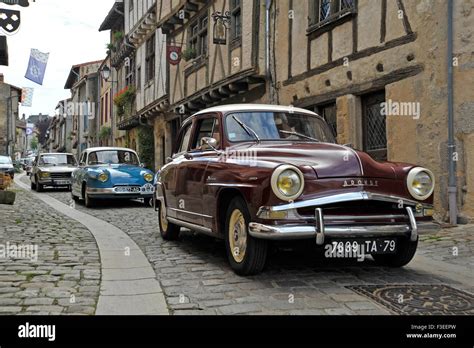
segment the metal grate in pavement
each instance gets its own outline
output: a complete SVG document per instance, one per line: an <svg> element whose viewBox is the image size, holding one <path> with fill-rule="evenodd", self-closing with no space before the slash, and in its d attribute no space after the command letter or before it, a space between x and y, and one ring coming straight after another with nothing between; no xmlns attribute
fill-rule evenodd
<svg viewBox="0 0 474 348"><path fill-rule="evenodd" d="M425 285L407 284L395 285L391 285L367 285L347 286L347 288L361 295L368 297L381 305L398 314L405 315L474 315L474 296L470 294L445 285Z"/></svg>

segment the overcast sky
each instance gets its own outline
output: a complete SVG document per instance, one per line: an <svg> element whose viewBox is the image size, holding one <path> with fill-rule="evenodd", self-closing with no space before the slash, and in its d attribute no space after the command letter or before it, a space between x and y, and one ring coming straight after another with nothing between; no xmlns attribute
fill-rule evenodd
<svg viewBox="0 0 474 348"><path fill-rule="evenodd" d="M20 115L24 113L28 115L41 113L53 115L58 101L69 97L70 93L64 87L71 66L80 63L104 59L106 55L106 45L109 39L109 32L99 32L98 28L111 8L115 0L38 0L34 2L30 0L30 7L10 6L0 3L1 8L21 10L21 26L16 35L8 36L9 58L9 67L0 66L0 73L5 74L5 81L18 87L34 87L33 107L20 107ZM42 86L34 83L24 78L27 68L31 47L50 54L49 61L44 81Z"/></svg>

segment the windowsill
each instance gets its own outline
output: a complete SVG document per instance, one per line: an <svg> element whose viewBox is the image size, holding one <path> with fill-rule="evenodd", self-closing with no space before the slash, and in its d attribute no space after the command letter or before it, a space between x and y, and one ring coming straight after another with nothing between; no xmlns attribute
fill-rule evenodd
<svg viewBox="0 0 474 348"><path fill-rule="evenodd" d="M239 37L233 38L230 42L230 49L232 50L242 46L242 38L240 35Z"/></svg>
<svg viewBox="0 0 474 348"><path fill-rule="evenodd" d="M337 26L342 24L352 19L357 13L357 8L349 8L334 14L322 21L315 24L310 25L307 30L307 36L312 36L316 37L332 29Z"/></svg>
<svg viewBox="0 0 474 348"><path fill-rule="evenodd" d="M152 80L147 81L144 86L145 90L146 89L150 87L154 84L154 79L150 79Z"/></svg>
<svg viewBox="0 0 474 348"><path fill-rule="evenodd" d="M194 72L198 70L207 64L208 60L208 56L207 55L205 56L201 56L189 61L185 64L185 76L188 76Z"/></svg>

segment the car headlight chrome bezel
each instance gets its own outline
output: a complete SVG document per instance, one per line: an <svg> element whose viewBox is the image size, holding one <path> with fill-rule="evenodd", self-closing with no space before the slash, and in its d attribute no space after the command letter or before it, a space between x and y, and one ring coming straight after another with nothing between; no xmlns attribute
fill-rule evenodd
<svg viewBox="0 0 474 348"><path fill-rule="evenodd" d="M305 184L303 174L300 169L294 166L290 165L282 165L275 169L272 175L271 179L271 183L272 189L275 195L280 199L286 201L293 201L299 197L300 197L303 192ZM292 172L298 176L299 181L300 185L298 189L294 194L288 195L281 191L278 184L280 180L281 175L286 172Z"/></svg>
<svg viewBox="0 0 474 348"><path fill-rule="evenodd" d="M408 190L412 196L414 198L422 201L427 199L433 194L435 186L435 178L433 172L425 168L419 167L413 169L408 173L407 180L407 186ZM428 192L420 192L414 187L414 183L418 176L424 174L428 175L431 181L431 186Z"/></svg>
<svg viewBox="0 0 474 348"><path fill-rule="evenodd" d="M109 175L105 172L100 173L97 177L97 181L98 180L103 183L107 182L109 178Z"/></svg>
<svg viewBox="0 0 474 348"><path fill-rule="evenodd" d="M150 173L145 173L144 175L143 173L143 178L144 178L146 182L150 183L153 182L154 178L154 175Z"/></svg>

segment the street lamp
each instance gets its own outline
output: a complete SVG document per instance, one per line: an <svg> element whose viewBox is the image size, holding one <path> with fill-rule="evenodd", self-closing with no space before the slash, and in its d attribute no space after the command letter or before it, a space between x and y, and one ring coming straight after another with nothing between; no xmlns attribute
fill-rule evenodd
<svg viewBox="0 0 474 348"><path fill-rule="evenodd" d="M111 75L111 71L107 64L105 65L100 72L102 79L108 82L109 79Z"/></svg>

